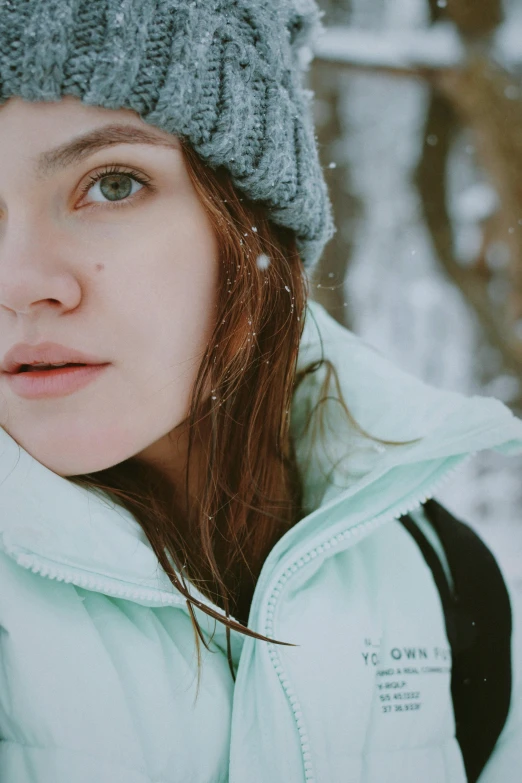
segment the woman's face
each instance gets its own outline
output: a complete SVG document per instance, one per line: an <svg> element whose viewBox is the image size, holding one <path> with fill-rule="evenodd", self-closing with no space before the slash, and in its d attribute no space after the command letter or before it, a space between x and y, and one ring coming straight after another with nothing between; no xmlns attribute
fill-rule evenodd
<svg viewBox="0 0 522 783"><path fill-rule="evenodd" d="M0 374L0 425L30 454L51 470L63 476L100 471L135 455L150 461L168 462L175 443L167 437L188 415L191 390L216 317L218 262L217 243L208 218L196 195L175 137L145 123L135 112L86 106L70 95L59 102L27 102L15 97L0 107L0 362L16 343L38 344L48 340L91 355L110 365L86 386L64 396L30 399L17 395L4 373ZM124 136L125 130L152 133L159 143L153 143ZM86 147L81 137L95 132L95 142ZM72 149L54 155L53 150L73 144ZM122 132L105 130L114 125L124 126ZM143 182L128 177L133 171ZM106 179L92 179L105 172Z"/></svg>

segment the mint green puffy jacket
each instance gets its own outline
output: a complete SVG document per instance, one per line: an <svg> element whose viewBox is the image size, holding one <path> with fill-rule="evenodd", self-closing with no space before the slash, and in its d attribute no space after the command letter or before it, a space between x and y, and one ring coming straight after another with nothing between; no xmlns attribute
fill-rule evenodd
<svg viewBox="0 0 522 783"><path fill-rule="evenodd" d="M299 361L301 366L321 356L321 346L338 369L343 393L353 417L371 434L387 440L423 439L414 445L382 447L358 434L333 401L325 442L311 449L302 427L318 393L323 370L308 378L295 394L291 423L305 485L306 516L279 540L264 563L251 606L249 627L266 636L298 645L286 648L232 633L236 683L227 666L225 628L197 609L195 614L211 641L211 653L202 647L202 676L199 695L195 701L197 667L193 629L184 598L172 587L134 517L101 494L79 488L41 465L0 428L0 781L7 783L465 783L466 777L458 743L450 689L450 653L440 598L430 571L412 538L397 520L406 512L416 513L464 461L481 449L495 449L507 455L522 453L522 423L498 400L438 390L403 372L334 320L317 304L309 304ZM513 692L509 717L479 783L514 783L522 768L522 651L519 601L514 591ZM417 708L388 709L379 697L379 683L396 681L398 672ZM414 671L411 660L420 649L423 653ZM194 596L211 605L195 588Z"/></svg>

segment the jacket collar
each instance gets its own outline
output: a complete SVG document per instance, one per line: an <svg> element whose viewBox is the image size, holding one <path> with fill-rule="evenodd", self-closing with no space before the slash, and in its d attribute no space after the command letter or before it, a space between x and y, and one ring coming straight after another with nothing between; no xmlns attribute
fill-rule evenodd
<svg viewBox="0 0 522 783"><path fill-rule="evenodd" d="M325 375L324 369L310 376L293 398L292 425L298 460L306 487L305 502L309 511L342 499L347 490L357 490L369 477L396 465L431 460L443 460L458 455L473 454L484 449L494 449L507 455L522 453L522 422L499 400L493 397L469 396L435 387L402 370L361 338L339 324L318 303L310 303L299 356L298 369L325 357L336 367L342 392L352 417L366 432L382 440L393 441L420 440L410 445L386 446L361 435L342 410L332 382L328 401L322 406L326 416L326 436L318 443L313 441L312 427L305 434L305 422L318 397L319 387Z"/></svg>
<svg viewBox="0 0 522 783"><path fill-rule="evenodd" d="M363 437L344 418L337 403L331 401L324 448L310 448L310 433L303 435L303 425L316 400L323 370L307 378L295 395L292 411L292 429L297 442L297 455L305 483L305 503L310 514L291 529L275 547L287 555L292 546L302 545L307 536L316 536L319 517L323 537L341 514L349 521L349 505L344 502L398 465L411 470L410 485L415 481L415 470L425 464L442 466L482 449L493 448L506 454L522 453L522 421L513 416L507 407L495 398L471 397L433 387L399 369L353 333L337 324L319 304L309 303L301 346L298 369L324 356L336 366L345 400L354 419L373 435L386 440L422 439L414 445L382 447ZM172 591L172 585L162 570L143 532L130 513L113 503L106 495L77 487L39 463L0 427L0 545L22 565L35 570L35 557L41 574L74 581L80 573L122 587L151 590L147 603L154 604L153 591Z"/></svg>

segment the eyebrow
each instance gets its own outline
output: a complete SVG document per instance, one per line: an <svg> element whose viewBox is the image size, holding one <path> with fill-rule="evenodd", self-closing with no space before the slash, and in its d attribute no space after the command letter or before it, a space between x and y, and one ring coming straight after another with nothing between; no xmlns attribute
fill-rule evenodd
<svg viewBox="0 0 522 783"><path fill-rule="evenodd" d="M168 139L144 128L126 124L110 124L88 132L41 154L36 158L35 165L36 174L43 178L59 170L79 163L96 152L111 146L122 144L147 144L176 149L180 148L177 138Z"/></svg>

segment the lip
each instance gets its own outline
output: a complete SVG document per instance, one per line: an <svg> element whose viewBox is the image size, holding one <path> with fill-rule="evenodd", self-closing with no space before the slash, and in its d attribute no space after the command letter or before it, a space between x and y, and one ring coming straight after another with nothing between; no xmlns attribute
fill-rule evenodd
<svg viewBox="0 0 522 783"><path fill-rule="evenodd" d="M24 343L19 343L15 345L7 352L2 363L2 372L10 374L16 372L23 365L44 364L79 363L89 365L100 365L108 363L99 357L95 357L53 342L45 342L35 345Z"/></svg>
<svg viewBox="0 0 522 783"><path fill-rule="evenodd" d="M4 373L7 382L12 390L21 397L28 399L38 399L67 396L83 388L97 379L110 364L102 364L100 365L89 365L81 367L67 367L50 370L33 371L18 373Z"/></svg>

